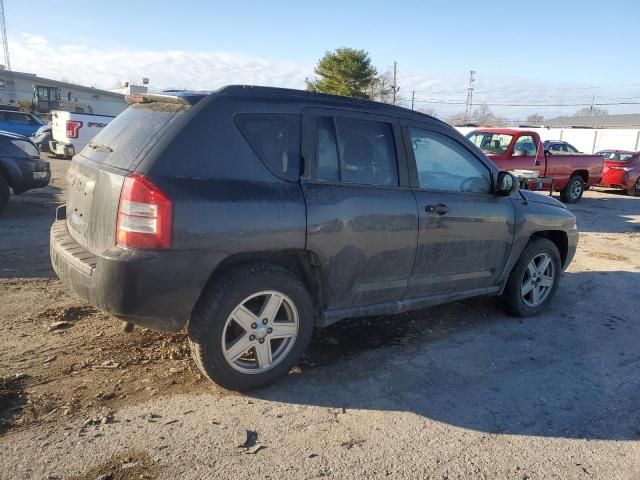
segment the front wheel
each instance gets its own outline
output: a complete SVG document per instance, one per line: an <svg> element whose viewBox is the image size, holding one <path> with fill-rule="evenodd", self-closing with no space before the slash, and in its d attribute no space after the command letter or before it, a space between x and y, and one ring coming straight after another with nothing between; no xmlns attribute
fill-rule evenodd
<svg viewBox="0 0 640 480"><path fill-rule="evenodd" d="M631 196L640 197L640 178L639 176L634 185L627 190L627 194Z"/></svg>
<svg viewBox="0 0 640 480"><path fill-rule="evenodd" d="M313 328L314 311L310 295L302 282L288 270L275 265L259 264L232 271L205 291L194 311L189 326L189 335L192 354L196 363L206 377L221 386L233 390L245 390L266 386L287 373L304 352L310 340Z"/></svg>
<svg viewBox="0 0 640 480"><path fill-rule="evenodd" d="M512 271L508 279L504 294L509 312L516 316L525 317L537 315L547 307L554 295L557 288L562 266L559 251L555 244L546 238L536 238L526 247Z"/></svg>
<svg viewBox="0 0 640 480"><path fill-rule="evenodd" d="M560 193L561 198L563 202L568 203L575 203L579 201L583 194L585 189L584 182L583 178L579 175L573 175L564 189Z"/></svg>

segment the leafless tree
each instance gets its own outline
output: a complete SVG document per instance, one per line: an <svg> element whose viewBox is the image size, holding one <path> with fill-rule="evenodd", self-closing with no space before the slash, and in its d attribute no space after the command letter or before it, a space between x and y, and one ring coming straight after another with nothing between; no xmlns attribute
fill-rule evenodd
<svg viewBox="0 0 640 480"><path fill-rule="evenodd" d="M530 115L528 115L526 119L527 123L532 124L542 124L544 121L544 116L540 114L536 113Z"/></svg>
<svg viewBox="0 0 640 480"><path fill-rule="evenodd" d="M599 116L604 115L608 115L608 111L602 108L594 106L595 107L587 106L589 107L584 107L579 110L575 112L573 116L580 117Z"/></svg>

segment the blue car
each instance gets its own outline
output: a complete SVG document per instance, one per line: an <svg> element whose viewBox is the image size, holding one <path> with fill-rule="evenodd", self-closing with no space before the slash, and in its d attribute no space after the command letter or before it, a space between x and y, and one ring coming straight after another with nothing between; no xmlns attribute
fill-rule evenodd
<svg viewBox="0 0 640 480"><path fill-rule="evenodd" d="M28 137L35 133L44 123L44 122L34 115L29 113L17 111L4 110L0 110L0 131L5 131Z"/></svg>

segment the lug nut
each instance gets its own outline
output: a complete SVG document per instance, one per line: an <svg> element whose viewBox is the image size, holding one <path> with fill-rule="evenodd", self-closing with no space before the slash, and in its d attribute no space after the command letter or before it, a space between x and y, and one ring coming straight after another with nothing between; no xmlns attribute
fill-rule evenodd
<svg viewBox="0 0 640 480"><path fill-rule="evenodd" d="M255 336L254 335L250 335L249 340L251 341L255 340Z"/></svg>
<svg viewBox="0 0 640 480"><path fill-rule="evenodd" d="M259 342L260 344L264 343L264 339L260 339Z"/></svg>
<svg viewBox="0 0 640 480"><path fill-rule="evenodd" d="M251 326L252 329L256 329L257 327L257 323L252 323Z"/></svg>
<svg viewBox="0 0 640 480"><path fill-rule="evenodd" d="M262 320L262 322L265 326L268 322L268 318L267 320L266 318Z"/></svg>
<svg viewBox="0 0 640 480"><path fill-rule="evenodd" d="M270 334L274 331L273 330L272 328L268 328L267 332Z"/></svg>

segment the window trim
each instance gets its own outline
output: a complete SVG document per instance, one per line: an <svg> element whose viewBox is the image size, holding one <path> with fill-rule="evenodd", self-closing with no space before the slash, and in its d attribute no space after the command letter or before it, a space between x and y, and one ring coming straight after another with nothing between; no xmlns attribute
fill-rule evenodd
<svg viewBox="0 0 640 480"><path fill-rule="evenodd" d="M301 152L303 159L304 170L300 180L310 183L343 186L388 189L410 189L408 159L398 118L365 111L343 109L327 107L307 107L302 109L301 136L302 145ZM313 165L315 164L318 135L316 120L319 117L328 117L333 118L333 124L335 133L339 172L339 178L342 179L341 156L338 149L339 137L337 126L337 118L345 118L390 124L395 151L398 184L394 185L387 185L354 183L314 178Z"/></svg>
<svg viewBox="0 0 640 480"><path fill-rule="evenodd" d="M462 141L454 136L444 128L437 126L416 122L402 122L401 127L404 140L405 149L407 156L410 174L411 188L416 191L425 192L443 193L469 195L478 196L495 196L495 179L497 175L498 169L490 165L481 158ZM491 189L488 193L468 192L458 192L447 190L428 188L420 186L417 165L411 139L410 128L415 128L424 130L428 132L441 135L460 145L471 157L476 159L479 165L485 168L488 172ZM473 145L466 137L462 137L469 145Z"/></svg>
<svg viewBox="0 0 640 480"><path fill-rule="evenodd" d="M233 122L237 130L245 141L250 149L270 174L280 180L291 183L298 183L303 174L304 162L302 155L302 136L303 126L300 114L293 112L240 112L233 115ZM265 118L283 116L296 117L298 126L298 171L295 178L286 178L285 176L274 171L255 149L253 145L241 127L240 123L243 117L255 117L257 116Z"/></svg>

